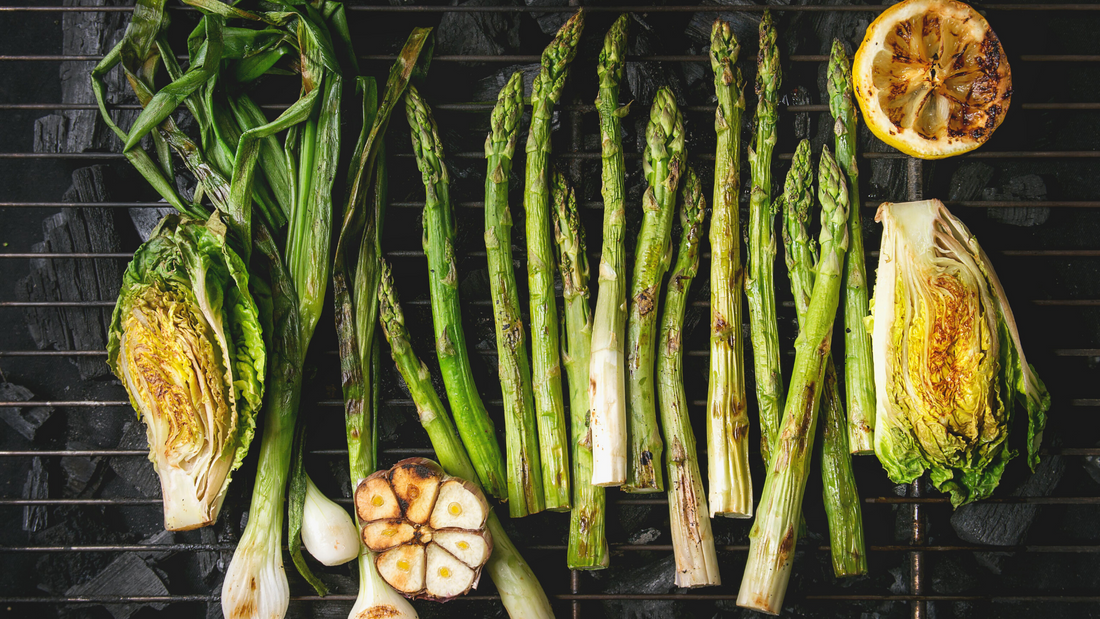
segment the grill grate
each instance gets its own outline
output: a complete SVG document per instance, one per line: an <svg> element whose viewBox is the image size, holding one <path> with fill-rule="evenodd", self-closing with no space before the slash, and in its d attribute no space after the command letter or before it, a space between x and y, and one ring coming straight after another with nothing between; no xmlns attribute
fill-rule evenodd
<svg viewBox="0 0 1100 619"><path fill-rule="evenodd" d="M1050 199L946 200L983 240L998 266L1016 308L1026 349L1055 397L1044 457L1064 457L1072 469L1054 497L999 493L987 503L1042 506L1094 520L1100 496L1080 465L1100 452L1075 426L1092 419L1100 405L1095 369L1100 359L1099 266L1100 185L1081 180L1097 176L1097 101L1098 55L1087 55L1086 33L1100 28L1100 4L1029 3L977 3L997 28L1015 70L1013 112L990 144L977 152L942 163L923 163L876 145L861 145L861 169L874 187L870 166L904 166L904 183L865 197L865 220L881 201L949 195L951 174L972 161L1008 176L1034 169L1053 181ZM1100 532L1093 529L1041 531L1017 545L996 547L964 543L950 531L948 500L919 481L908 487L893 488L873 459L859 458L855 467L863 499L872 576L841 586L827 574L811 573L829 548L812 539L802 544L787 602L799 616L852 616L859 611L891 616L1011 616L1054 604L1066 616L1085 616L1100 599L1092 580L1043 582L1037 557L1083 557L1082 572L1098 567ZM126 260L136 243L117 253L30 251L40 218L60 208L152 208L162 204L138 199L82 204L60 201L61 187L27 185L26 178L62 179L74 168L96 164L126 167L118 152L32 152L27 137L39 113L95 111L93 103L57 102L33 88L0 88L0 117L10 137L0 156L0 218L22 237L0 232L0 319L17 325L10 334L0 334L0 367L5 381L34 383L40 395L30 402L0 402L0 407L48 406L74 417L105 408L130 410L121 387L99 388L94 395L69 393L73 365L61 361L105 357L103 350L31 350L19 319L28 308L113 308L113 301L13 301L11 291L32 260ZM670 553L664 497L608 493L612 569L604 573L567 572L564 563L566 517L547 513L512 523L516 541L560 611L576 617L626 614L625 602L654 615L669 607L682 614L732 613L747 539L746 522L715 521L725 585L686 594L621 590L614 585ZM146 450L24 442L0 432L0 509L5 522L15 522L23 509L46 508L52 520L96 509L112 517L124 508L160 514L157 497L71 496L52 486L48 497L19 498L19 486L32 460L144 458ZM492 104L458 101L436 86L444 73L480 65L482 76L512 65L536 63L544 37L534 28L517 54L441 54L425 90L437 113L455 179L455 206L477 211L483 156L476 141L449 140L448 128L484 123ZM578 187L589 239L599 239L598 147L588 143L596 117L589 93L593 53L582 49L562 104L554 151ZM378 24L434 25L447 14L542 15L574 12L576 0L565 6L349 5L352 30L381 36L357 40L366 70L379 75L393 61L394 33L381 33ZM316 409L310 465L346 468L334 335L319 332L310 361L320 378L303 392L303 411ZM113 604L217 605L217 588L166 595L99 596L58 592L34 596L34 582L0 576L0 606L21 614ZM30 543L17 532L0 533L0 565L32 566L20 557L117 555L150 552L231 553L235 539L151 546L133 543ZM936 564L941 558L972 557L992 551L1024 555L1035 564L1036 587L995 587L990 580L965 590L945 590ZM392 229L415 229L422 202L407 139L397 122L392 130ZM87 72L98 54L56 54L61 30L55 26L50 49L24 49L0 42L0 70L52 77L61 65ZM604 23L620 12L658 15L657 19L682 20L699 13L760 13L762 5L586 6L594 16L584 38L599 41ZM49 28L42 18L129 13L128 6L12 6L0 7L3 28ZM815 78L828 58L780 36L785 69L790 68L781 93L803 84L822 102ZM713 108L698 92L685 92L685 121L698 139L688 145L705 178L713 150L704 137ZM779 161L790 160L796 118L815 128L828 120L828 105L802 102L781 106ZM782 20L827 20L848 12L873 18L883 7L826 3L771 7ZM394 241L388 254L399 273L422 279L423 259L418 232ZM381 450L382 466L409 455L432 455L422 435L399 426ZM463 273L483 268L485 257L477 217L459 223ZM1037 208L1054 209L1047 227L1015 229L985 218L995 212ZM488 585L439 611L452 617L493 612L500 600ZM700 396L706 361L705 334L696 328L687 353L688 392ZM697 45L681 54L640 53L627 58L631 63L658 63L680 70L709 61ZM501 402L490 370L496 349L480 349L479 381L499 427ZM415 336L422 337L430 312L426 297L401 288ZM468 329L480 332L491 317L488 297L464 292ZM410 402L390 373L383 413L395 420L409 417ZM355 595L345 590L326 598L297 595L291 608L348 608ZM229 492L245 504L253 475L246 466ZM793 339L791 302L779 308L785 348ZM638 154L627 144L628 186L639 186ZM641 543L632 533L656 522L656 543ZM743 41L742 65L750 77L753 42ZM171 6L175 19L193 19L194 9ZM272 95L262 107L274 113L287 107ZM242 515L228 498L223 520ZM706 308L706 295L695 291L692 308ZM877 228L868 226L868 248L876 247ZM811 531L824 525L807 506ZM754 458L757 494L764 477ZM130 101L114 107L121 111L140 109ZM1083 127L1076 137L1063 118ZM293 593L309 591L292 579ZM331 318L322 318L321 329L331 330ZM694 400L697 418L706 402ZM1073 522L1053 516L1041 522Z"/></svg>

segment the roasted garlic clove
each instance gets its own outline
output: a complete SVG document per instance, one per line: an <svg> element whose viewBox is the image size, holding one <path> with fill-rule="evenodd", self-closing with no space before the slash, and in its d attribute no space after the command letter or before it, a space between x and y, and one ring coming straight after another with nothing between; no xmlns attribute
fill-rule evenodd
<svg viewBox="0 0 1100 619"><path fill-rule="evenodd" d="M355 491L355 503L364 545L378 554L375 559L378 572L387 583L406 596L445 602L464 593L478 584L482 568L492 553L492 539L485 527L490 507L476 483L446 476L435 462L418 457L398 462L392 469L374 474L361 482Z"/></svg>

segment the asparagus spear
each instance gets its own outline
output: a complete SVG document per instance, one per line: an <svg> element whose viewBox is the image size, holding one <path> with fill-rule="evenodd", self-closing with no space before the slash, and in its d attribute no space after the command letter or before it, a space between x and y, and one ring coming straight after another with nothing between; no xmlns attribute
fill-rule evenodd
<svg viewBox="0 0 1100 619"><path fill-rule="evenodd" d="M432 385L427 367L418 359L411 346L402 311L397 298L389 265L383 261L381 282L378 293L380 301L380 318L385 335L390 345L392 357L414 400L419 420L428 434L439 462L447 473L471 481L477 479L473 464L465 448L456 436L455 427ZM508 537L494 511L489 516L487 525L493 540L493 552L486 567L496 586L509 616L538 619L554 617L547 597L530 568Z"/></svg>
<svg viewBox="0 0 1100 619"><path fill-rule="evenodd" d="M759 27L760 49L757 60L756 92L758 97L754 143L749 152L752 180L748 251L748 271L745 285L749 306L751 334L761 432L761 450L765 463L771 463L772 447L778 434L783 406L783 383L780 364L774 281L774 264L776 249L774 226L775 210L771 200L771 158L776 141L777 93L781 78L775 28L770 12L765 11Z"/></svg>
<svg viewBox="0 0 1100 619"><path fill-rule="evenodd" d="M741 119L745 104L741 72L735 65L739 51L739 45L727 22L717 19L712 28L710 53L718 104L715 116L717 139L712 207L713 211L709 234L711 249L710 284L710 370L707 408L708 500L711 516L752 517L752 485L748 464L748 428L742 335L742 287L744 275L741 257L738 196L740 187L740 139Z"/></svg>
<svg viewBox="0 0 1100 619"><path fill-rule="evenodd" d="M572 424L574 499L571 515L567 563L570 569L602 569L609 565L608 547L604 533L605 513L605 489L592 484L592 454L589 430L589 367L592 324L588 289L589 271L583 233L578 216L575 195L560 173L555 172L551 191L555 234L560 256L560 266L565 304L565 342L562 355L568 378Z"/></svg>
<svg viewBox="0 0 1100 619"><path fill-rule="evenodd" d="M768 465L768 472L758 512L750 536L749 554L737 601L737 605L773 614L780 611L789 579L797 540L801 508L817 420L817 413L840 293L844 256L848 242L847 225L848 200L844 178L826 146L819 165L819 198L822 208L822 224L817 274L809 306L796 343L796 357L783 419L783 426L775 444L775 456Z"/></svg>
<svg viewBox="0 0 1100 619"><path fill-rule="evenodd" d="M668 471L668 497L671 531L676 564L675 584L679 587L701 587L721 584L713 535L699 467L683 381L682 354L682 332L688 292L699 265L699 241L703 234L706 206L701 183L692 169L688 168L681 197L680 215L682 231L677 260L669 282L661 325L658 361L658 387L662 423L668 448L666 455Z"/></svg>
<svg viewBox="0 0 1100 619"><path fill-rule="evenodd" d="M836 159L848 177L849 193L849 226L850 246L844 272L845 379L848 416L847 425L851 454L874 454L874 432L876 404L871 339L863 320L869 314L868 291L860 209L859 177L856 156L856 113L852 98L851 65L839 40L834 40L828 70L828 89L830 110L835 120L834 126Z"/></svg>
<svg viewBox="0 0 1100 619"><path fill-rule="evenodd" d="M505 411L508 504L510 517L519 517L542 511L545 505L530 365L528 358L525 328L520 313L519 299L516 287L511 246L511 216L508 203L508 186L519 121L523 112L523 75L517 71L501 91L491 117L491 128L485 146L488 169L485 184L485 238L495 321L499 372Z"/></svg>
<svg viewBox="0 0 1100 619"><path fill-rule="evenodd" d="M629 104L619 108L619 86L624 70L629 15L622 14L607 33L597 66L600 87L596 103L600 121L602 165L602 190L604 209L602 254L598 277L599 282L591 344L591 366L589 370L591 418L592 483L601 486L618 486L626 481L627 432L624 363L624 344L627 304L624 236L625 220L625 180L620 121L628 112Z"/></svg>
<svg viewBox="0 0 1100 619"><path fill-rule="evenodd" d="M663 87L656 93L647 130L647 147L643 157L643 169L649 186L643 197L643 221L636 246L627 329L627 386L630 429L630 457L627 483L622 487L629 492L657 492L663 490L662 455L663 447L656 419L656 399L654 391L654 358L656 341L657 309L662 280L671 260L671 232L677 189L684 164L684 136L682 119L673 94L668 88Z"/></svg>
<svg viewBox="0 0 1100 619"><path fill-rule="evenodd" d="M557 309L554 294L553 245L549 208L549 177L550 129L553 106L560 98L568 67L574 56L583 26L583 13L577 12L561 27L553 40L543 52L541 73L535 78L531 100L532 113L526 149L526 186L524 196L531 323L534 390L546 509L563 510L570 508L570 495L568 453L568 435L562 395Z"/></svg>
<svg viewBox="0 0 1100 619"><path fill-rule="evenodd" d="M847 422L839 393L833 359L831 355L826 362L825 379L820 407L823 424L823 446L821 454L824 505L828 516L834 572L837 577L864 574L866 569L862 521L857 490L848 445ZM812 203L810 143L804 139L797 147L781 200L783 207L783 234L786 261L799 324L805 324L815 278L813 270L816 254L807 229L810 207Z"/></svg>
<svg viewBox="0 0 1100 619"><path fill-rule="evenodd" d="M436 343L436 352L451 408L455 416L459 433L475 464L479 479L489 493L499 498L506 497L506 479L503 462L493 425L483 404L474 382L462 326L454 248L455 224L449 196L449 177L437 128L430 110L414 86L409 85L405 97L407 118L410 126L414 151L426 191L423 245L428 262L432 312Z"/></svg>

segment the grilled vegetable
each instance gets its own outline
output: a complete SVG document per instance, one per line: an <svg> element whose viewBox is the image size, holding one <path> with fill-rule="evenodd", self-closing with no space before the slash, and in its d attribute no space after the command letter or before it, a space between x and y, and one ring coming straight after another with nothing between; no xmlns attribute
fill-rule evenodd
<svg viewBox="0 0 1100 619"><path fill-rule="evenodd" d="M600 87L596 103L600 121L602 172L602 191L604 212L602 254L598 275L598 294L592 327L589 399L591 408L589 448L592 452L592 484L600 486L618 486L626 482L626 462L628 453L624 348L628 283L625 256L625 176L621 132L621 118L629 112L629 104L619 107L619 87L625 64L627 32L630 15L624 14L618 18L606 36L597 67Z"/></svg>
<svg viewBox="0 0 1100 619"><path fill-rule="evenodd" d="M848 426L838 388L833 359L830 355L826 365L820 407L823 430L823 444L821 454L821 467L824 503L829 524L831 556L835 575L839 577L866 573L867 568L859 497L854 476L848 442ZM784 195L778 201L782 204L785 256L799 324L805 323L815 281L814 266L817 261L817 253L807 229L813 197L811 184L810 143L804 139L797 147L786 181Z"/></svg>
<svg viewBox="0 0 1100 619"><path fill-rule="evenodd" d="M431 111L414 86L410 85L405 96L407 118L410 126L414 152L422 175L426 193L424 216L423 248L428 261L429 283L437 356L459 432L473 460L481 482L494 497L507 497L503 461L492 422L482 402L473 378L461 317L459 300L457 267L454 254L455 222L449 195L449 175L443 159L443 149Z"/></svg>
<svg viewBox="0 0 1100 619"><path fill-rule="evenodd" d="M532 111L526 151L525 201L528 280L532 342L532 363L534 400L537 414L545 507L552 510L566 510L571 506L568 454L569 433L565 417L562 389L557 309L554 293L554 256L549 204L550 167L549 162L552 109L560 98L569 65L573 59L583 26L583 13L578 12L565 22L543 53L541 71L535 79L531 97Z"/></svg>
<svg viewBox="0 0 1100 619"><path fill-rule="evenodd" d="M845 252L847 247L847 216L848 200L843 175L826 146L823 150L819 167L819 198L822 208L821 214L820 253L812 296L796 342L796 355L782 425L768 469L765 485L750 537L749 553L737 601L737 605L773 614L780 612L791 572L817 419L817 414L839 300Z"/></svg>
<svg viewBox="0 0 1100 619"><path fill-rule="evenodd" d="M471 481L477 476L463 445L459 440L449 416L433 387L427 368L413 352L405 326L403 313L398 302L389 265L383 262L381 282L379 289L381 322L391 349L392 356L414 400L419 421L427 432L440 463L446 472ZM493 551L486 567L498 590L505 608L511 617L552 618L553 613L546 595L532 572L504 531L496 515L490 511L486 527L492 537Z"/></svg>
<svg viewBox="0 0 1100 619"><path fill-rule="evenodd" d="M688 403L683 384L682 351L682 335L685 309L690 285L698 271L698 254L706 213L706 205L701 184L694 171L688 168L681 194L680 216L682 232L676 263L670 278L661 325L658 349L657 378L662 424L665 433L670 523L676 565L675 586L691 588L721 584L713 535L688 410Z"/></svg>
<svg viewBox="0 0 1100 619"><path fill-rule="evenodd" d="M928 469L936 487L949 494L954 507L990 496L998 483L1005 466L1016 454L1007 444L1017 404L1025 410L1029 421L1026 442L1029 466L1036 467L1051 397L1032 366L1026 363L1013 313L990 260L966 226L936 200L915 202L881 205L875 217L884 227L872 313L875 372L878 389L875 446L877 456L894 482L909 483Z"/></svg>
<svg viewBox="0 0 1100 619"><path fill-rule="evenodd" d="M488 164L485 186L485 240L495 323L499 373L505 412L507 481L509 514L514 518L542 511L545 505L541 464L538 447L538 432L525 327L522 319L514 272L511 239L512 220L508 202L508 185L519 122L523 112L523 88L522 73L516 72L501 91L491 117L491 130L486 139L485 151Z"/></svg>
<svg viewBox="0 0 1100 619"><path fill-rule="evenodd" d="M972 7L954 0L906 0L890 7L871 23L855 56L853 68L855 91L865 122L878 138L906 154L923 159L940 159L974 150L986 142L1003 120L1009 108L1012 93L1011 70L1001 43L984 17Z"/></svg>
<svg viewBox="0 0 1100 619"><path fill-rule="evenodd" d="M718 104L715 115L717 142L709 240L711 245L710 282L710 369L706 416L708 471L708 501L711 516L751 517L753 496L748 460L748 421L744 369L744 346L742 334L742 290L744 275L741 259L739 208L741 120L745 105L741 72L735 65L739 51L739 45L728 23L719 19L713 24L710 53Z"/></svg>
<svg viewBox="0 0 1100 619"><path fill-rule="evenodd" d="M563 283L565 344L562 357L568 376L572 428L574 499L571 514L567 563L571 569L602 569L609 565L609 552L604 532L606 515L605 489L592 484L592 456L590 431L589 376L592 323L588 290L589 272L583 230L580 225L575 195L560 173L555 172L551 191L555 236L560 253L559 265Z"/></svg>
<svg viewBox="0 0 1100 619"><path fill-rule="evenodd" d="M146 425L151 460L161 481L166 530L187 530L212 524L218 516L232 472L240 465L251 443L264 388L266 357L257 306L249 290L249 275L242 260L227 242L225 225L216 213L206 222L173 215L165 218L138 250L125 272L122 287L113 313L108 348L108 363L125 387L135 410Z"/></svg>
<svg viewBox="0 0 1100 619"><path fill-rule="evenodd" d="M654 385L654 358L657 340L657 311L662 281L671 260L671 229L680 177L684 166L684 139L683 122L672 91L664 87L656 92L646 133L647 145L643 158L643 169L649 186L643 197L643 220L636 247L627 322L627 380L630 450L627 481L623 488L629 492L657 492L663 490L662 458L663 447L657 423L656 396Z"/></svg>
<svg viewBox="0 0 1100 619"><path fill-rule="evenodd" d="M857 151L856 114L852 98L851 68L842 44L834 39L828 70L828 89L830 110L834 119L835 148L837 161L847 176L849 195L849 250L846 255L844 299L844 369L848 420L846 429L850 449L853 454L868 454L873 452L875 386L870 336L863 322L868 313L868 289L860 208L859 177L856 155Z"/></svg>
<svg viewBox="0 0 1100 619"><path fill-rule="evenodd" d="M359 553L359 540L355 525L346 510L325 496L316 486L312 480L306 477L307 486L301 532L302 542L310 555L326 566L340 565L355 559Z"/></svg>
<svg viewBox="0 0 1100 619"><path fill-rule="evenodd" d="M748 238L748 270L745 283L746 295L748 300L757 397L761 430L761 453L766 464L771 462L772 447L777 439L783 408L783 383L780 366L774 278L776 243L774 231L775 206L771 199L771 158L776 141L777 95L781 78L775 28L770 13L766 10L759 26L760 40L756 81L757 105L754 141L748 152L752 178Z"/></svg>
<svg viewBox="0 0 1100 619"><path fill-rule="evenodd" d="M486 499L475 484L445 475L438 463L422 458L410 458L398 462L389 470L376 472L358 485L354 500L357 514L362 527L362 541L367 548L377 553L376 566L383 579L406 596L444 602L464 594L477 585L482 569L492 551L492 539L484 527L490 510Z"/></svg>

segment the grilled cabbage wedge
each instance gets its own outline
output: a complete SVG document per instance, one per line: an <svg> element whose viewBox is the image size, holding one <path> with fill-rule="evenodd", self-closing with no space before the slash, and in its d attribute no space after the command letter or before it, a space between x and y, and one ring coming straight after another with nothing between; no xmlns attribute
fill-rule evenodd
<svg viewBox="0 0 1100 619"><path fill-rule="evenodd" d="M934 486L949 494L954 507L992 495L1006 464L1016 455L1008 441L1017 403L1028 413L1026 448L1031 469L1036 467L1051 396L1033 368L1027 363L1009 302L989 259L969 230L936 199L917 202L881 204L875 219L884 226L871 319L877 398L875 452L893 481L907 484L929 469Z"/></svg>
<svg viewBox="0 0 1100 619"><path fill-rule="evenodd" d="M217 518L233 471L240 465L253 438L256 414L262 402L266 355L257 306L249 290L249 276L243 261L227 242L226 227L217 214L205 221L174 215L165 217L128 266L113 314L108 345L108 365L122 381L132 404L147 428L150 456L161 482L166 530L188 530L212 524Z"/></svg>

